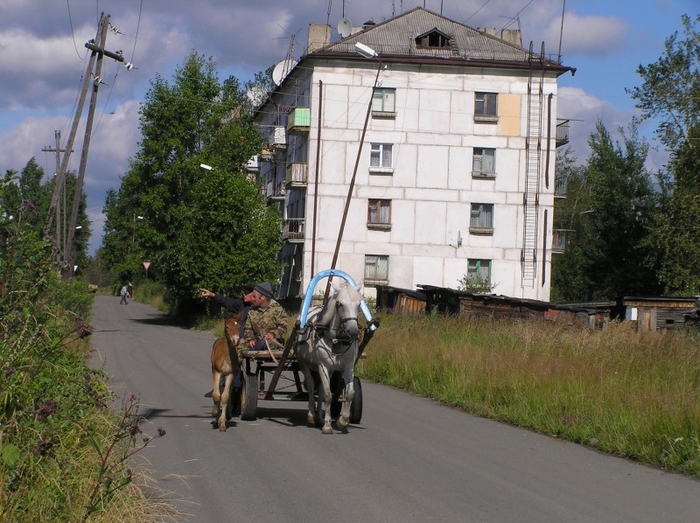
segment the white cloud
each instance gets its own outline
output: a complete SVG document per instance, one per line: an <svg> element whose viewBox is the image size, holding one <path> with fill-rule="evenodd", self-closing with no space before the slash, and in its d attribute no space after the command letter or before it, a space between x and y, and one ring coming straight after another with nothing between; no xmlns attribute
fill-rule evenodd
<svg viewBox="0 0 700 523"><path fill-rule="evenodd" d="M562 42L562 54L567 55L589 55L607 57L619 53L620 49L624 47L629 27L625 20L613 17L589 16L581 16L574 13L566 13L564 20L564 26ZM553 19L545 30L545 34L548 40L552 42L558 41L561 27L561 22Z"/></svg>

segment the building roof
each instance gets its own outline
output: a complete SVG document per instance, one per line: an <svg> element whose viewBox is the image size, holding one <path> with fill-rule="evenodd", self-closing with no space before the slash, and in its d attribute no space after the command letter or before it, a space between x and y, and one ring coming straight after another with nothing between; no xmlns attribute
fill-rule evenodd
<svg viewBox="0 0 700 523"><path fill-rule="evenodd" d="M527 50L484 32L454 21L420 7L417 7L400 15L375 25L367 26L364 30L321 48L307 56L314 57L328 57L342 55L364 59L355 51L355 44L359 42L372 48L379 54L383 62L438 61L451 64L502 65L529 67L532 61L547 68L552 68L560 74L573 69L542 57L540 48L532 54Z"/></svg>

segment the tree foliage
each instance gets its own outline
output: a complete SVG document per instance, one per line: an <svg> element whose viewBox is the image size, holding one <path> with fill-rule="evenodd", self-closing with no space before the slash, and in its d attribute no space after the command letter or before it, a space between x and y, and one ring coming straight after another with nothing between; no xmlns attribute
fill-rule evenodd
<svg viewBox="0 0 700 523"><path fill-rule="evenodd" d="M203 286L221 292L230 292L247 280L278 279L280 264L275 260L281 242L279 217L274 209L267 206L256 183L247 177L245 165L259 150L262 138L254 126L245 87L233 76L219 83L214 63L193 52L175 73L171 84L158 76L152 82L141 109L140 126L142 137L138 151L122 181L119 189L108 193L104 209L106 216L102 258L125 279L137 274L142 260L151 261L149 272L163 283L173 304L181 310L193 306L197 288ZM201 164L212 166L210 170L200 168Z"/></svg>
<svg viewBox="0 0 700 523"><path fill-rule="evenodd" d="M0 208L10 216L17 217L22 216L23 225L36 233L38 237L42 237L44 228L48 219L48 213L55 184L55 177L43 182L45 175L43 168L37 164L35 158L31 158L19 174L14 171L7 171L6 176L6 184L0 198ZM87 212L86 194L83 192L79 203L77 224L80 228L78 233L74 235L73 250L75 254L74 261L80 267L86 267L88 260L88 242L91 232L91 227ZM67 172L65 179L65 198L59 211L63 213L60 222L53 221L54 225L61 223L59 234L61 240L61 249L67 235L66 222L72 209L76 182L76 176L74 172ZM55 239L55 228L50 233Z"/></svg>
<svg viewBox="0 0 700 523"><path fill-rule="evenodd" d="M676 32L666 40L663 55L654 63L638 67L638 72L643 81L641 86L629 91L638 108L642 110L642 118L659 120L657 134L670 153L671 160L660 177L661 193L661 204L646 244L650 249L656 252L659 268L659 279L663 285L663 293L671 295L685 295L700 294L700 274L697 269L700 264L700 236L697 231L700 218L700 33L698 26L700 15L693 20L685 15L681 18L683 36Z"/></svg>
<svg viewBox="0 0 700 523"><path fill-rule="evenodd" d="M649 174L644 167L648 150L647 144L638 136L636 127L632 124L627 135L621 128L622 144L614 142L604 125L598 122L588 141L592 152L585 167L579 170L570 167L565 213L556 220L567 220L572 235L561 260L557 260L554 281L557 297L565 301L613 300L625 295L655 295L659 290L653 259L644 245L656 207L656 199Z"/></svg>

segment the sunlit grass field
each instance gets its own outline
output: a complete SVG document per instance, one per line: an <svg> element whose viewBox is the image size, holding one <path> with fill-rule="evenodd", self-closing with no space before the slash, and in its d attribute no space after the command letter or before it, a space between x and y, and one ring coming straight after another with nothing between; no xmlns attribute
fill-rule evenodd
<svg viewBox="0 0 700 523"><path fill-rule="evenodd" d="M633 323L612 323L600 331L549 323L436 316L380 315L381 325L366 349L367 358L358 366L358 374L364 378L432 398L474 414L526 428L551 436L587 445L603 451L695 477L700 476L700 339L697 332L637 332Z"/></svg>

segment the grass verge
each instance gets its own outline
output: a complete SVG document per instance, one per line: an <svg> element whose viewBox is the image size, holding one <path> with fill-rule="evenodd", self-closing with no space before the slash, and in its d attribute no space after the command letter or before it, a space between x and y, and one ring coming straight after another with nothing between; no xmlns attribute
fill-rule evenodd
<svg viewBox="0 0 700 523"><path fill-rule="evenodd" d="M687 332L637 332L631 322L613 323L602 330L585 330L549 323L434 316L384 315L380 327L368 347L361 371L363 377L432 398L474 414L526 428L555 437L591 446L602 451L694 477L700 477L700 344L697 337Z"/></svg>

